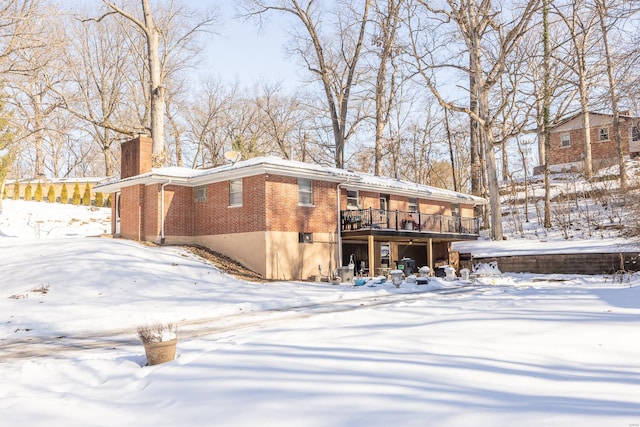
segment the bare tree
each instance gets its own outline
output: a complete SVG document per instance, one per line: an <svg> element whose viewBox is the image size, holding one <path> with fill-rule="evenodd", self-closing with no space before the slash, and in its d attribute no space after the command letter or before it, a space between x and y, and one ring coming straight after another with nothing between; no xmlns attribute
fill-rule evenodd
<svg viewBox="0 0 640 427"><path fill-rule="evenodd" d="M204 31L215 21L215 16L211 15L205 16L188 27L176 28L169 25L171 19L188 13L184 8L176 7L174 2L170 1L169 8L162 19L158 19L154 14L149 0L141 0L141 18L136 13L117 5L113 1L103 0L110 12L100 17L98 21L111 14L116 14L124 18L138 29L144 37L146 48L146 65L148 73L148 91L150 130L152 141L152 163L156 166L161 166L167 164L168 160L164 135L164 121L166 108L165 101L165 92L167 88L168 65L170 57L178 55L190 50L189 46L199 32ZM174 37L169 37L172 32Z"/></svg>
<svg viewBox="0 0 640 427"><path fill-rule="evenodd" d="M302 117L300 113L302 109L300 100L293 96L286 96L281 94L282 90L282 83L272 84L266 83L262 85L255 102L261 117L260 118L265 135L268 139L266 146L276 144L272 147L266 147L265 152L277 153L288 159L293 159L294 153L294 147L297 142L295 137L302 124Z"/></svg>
<svg viewBox="0 0 640 427"><path fill-rule="evenodd" d="M375 13L374 18L375 26L373 40L374 49L377 59L377 68L375 88L375 139L374 162L374 175L382 175L382 163L384 131L389 119L390 111L394 103L396 80L398 72L398 65L394 62L400 51L397 41L397 31L401 24L401 18L400 13L406 0L389 0L383 1L377 0L375 4ZM391 65L391 73L388 72Z"/></svg>
<svg viewBox="0 0 640 427"><path fill-rule="evenodd" d="M495 143L493 130L494 122L489 93L504 75L508 60L519 44L522 37L529 28L529 24L537 9L539 0L527 0L522 7L500 14L490 1L465 0L461 1L447 0L446 7L439 9L424 0L419 0L420 4L433 15L432 19L437 20L439 25L454 24L465 45L465 52L468 58L467 67L459 63L445 63L433 60L437 53L424 51L418 28L411 28L413 52L417 73L422 76L426 84L442 106L455 111L466 112L478 125L479 146L483 149L484 168L491 212L490 220L492 237L496 240L503 239L501 206L494 148ZM464 71L470 79L470 105L465 106L444 98L436 82L437 70L447 69Z"/></svg>
<svg viewBox="0 0 640 427"><path fill-rule="evenodd" d="M128 137L136 134L136 129L140 126L134 115L130 114L126 100L126 83L125 76L131 73L131 46L125 34L119 31L115 22L106 22L99 26L92 22L83 22L73 19L68 26L70 45L65 56L65 74L67 74L68 86L60 95L64 98L67 111L79 118L84 124L83 129L100 150L103 158L104 172L107 176L115 175L113 146L124 135Z"/></svg>
<svg viewBox="0 0 640 427"><path fill-rule="evenodd" d="M184 136L185 142L191 146L194 153L192 161L192 168L216 166L224 162L223 154L226 149L230 149L224 124L229 116L229 111L235 102L237 87L225 88L220 80L209 78L202 85L195 88L193 96L184 116L185 128Z"/></svg>
<svg viewBox="0 0 640 427"><path fill-rule="evenodd" d="M364 0L360 11L353 8L351 3L339 1L335 6L335 30L329 38L325 38L329 31L323 31L323 18L315 0L245 0L244 16L260 18L271 11L294 17L303 29L295 37L296 44L292 51L300 56L309 71L321 82L331 121L334 141L335 166L344 167L345 144L352 130L348 124L352 91L357 83L358 65L361 55L370 8L371 0ZM352 128L361 118L355 117L351 126Z"/></svg>
<svg viewBox="0 0 640 427"><path fill-rule="evenodd" d="M600 26L602 41L605 57L609 87L608 93L613 115L613 129L618 158L620 190L624 192L627 188L627 173L625 165L624 150L620 130L620 123L619 100L618 89L615 74L615 67L613 53L609 41L609 34L611 29L621 17L616 17L611 12L613 7L615 7L615 2L600 0L594 0Z"/></svg>
<svg viewBox="0 0 640 427"><path fill-rule="evenodd" d="M552 3L555 12L564 22L569 32L571 44L570 53L565 56L570 67L576 75L577 80L576 84L579 90L580 108L583 119L584 139L584 175L589 179L593 175L592 147L590 129L589 87L594 73L589 71L595 68L589 64L589 53L594 42L593 38L596 19L596 15L584 7L584 0L573 0L566 7Z"/></svg>

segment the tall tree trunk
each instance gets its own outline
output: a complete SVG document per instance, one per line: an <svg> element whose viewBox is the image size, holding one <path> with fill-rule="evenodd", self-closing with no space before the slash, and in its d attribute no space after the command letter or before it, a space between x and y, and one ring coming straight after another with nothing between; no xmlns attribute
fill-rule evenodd
<svg viewBox="0 0 640 427"><path fill-rule="evenodd" d="M614 65L608 38L608 28L606 20L608 13L608 8L605 0L595 0L596 8L600 22L602 41L605 51L605 56L607 67L607 72L609 84L609 96L611 104L613 116L613 127L614 135L618 157L620 190L624 192L627 188L627 174L625 165L624 152L620 130L620 119L618 101L617 84L614 73Z"/></svg>
<svg viewBox="0 0 640 427"><path fill-rule="evenodd" d="M448 111L445 107L444 111L446 132L449 148L452 176L453 183L453 187L454 191L458 191L458 187L456 173L455 161L453 145L451 134L448 113Z"/></svg>
<svg viewBox="0 0 640 427"><path fill-rule="evenodd" d="M544 228L551 228L551 212L550 207L551 203L550 170L550 163L551 159L550 154L550 113L551 91L550 82L551 78L550 73L550 40L548 16L549 10L549 0L543 0L543 74L542 131L538 136L542 136L544 149L544 186L545 190L544 207Z"/></svg>
<svg viewBox="0 0 640 427"><path fill-rule="evenodd" d="M469 108L472 113L470 116L470 155L471 177L471 190L473 195L479 196L483 195L481 183L481 168L478 141L478 123L476 119L478 110L477 91L475 75L470 71L469 82L470 88L469 93L470 99ZM475 69L474 59L472 55L470 55L470 70Z"/></svg>
<svg viewBox="0 0 640 427"><path fill-rule="evenodd" d="M152 141L152 166L159 167L166 165L168 159L166 153L164 134L165 91L161 69L159 35L159 31L153 18L151 5L149 0L141 0L144 22L142 22L133 15L120 8L110 1L103 0L106 5L116 13L125 18L138 27L145 36L147 52L147 64L149 71L149 90L150 130Z"/></svg>
<svg viewBox="0 0 640 427"><path fill-rule="evenodd" d="M490 125L485 124L481 127L480 136L481 145L484 147L484 153L486 180L486 186L488 191L489 201L491 212L490 218L491 234L493 240L503 240L502 211L499 190L499 182L497 177L496 156L494 146L493 134ZM479 97L478 110L481 117L489 117L489 108L488 91L483 91Z"/></svg>
<svg viewBox="0 0 640 427"><path fill-rule="evenodd" d="M34 129L34 139L35 137L34 146L35 150L34 169L34 176L39 179L45 176L44 169L44 154L43 150L44 130L42 103L42 94L36 94L33 99Z"/></svg>
<svg viewBox="0 0 640 427"><path fill-rule="evenodd" d="M592 151L590 121L590 116L588 100L588 92L586 80L586 69L585 71L580 73L579 81L580 91L580 98L581 110L583 118L584 151L583 152L584 174L587 179L591 178L593 174Z"/></svg>
<svg viewBox="0 0 640 427"><path fill-rule="evenodd" d="M141 0L143 11L147 46L148 64L150 76L150 92L151 106L150 106L152 149L152 164L157 167L166 165L167 159L164 134L165 91L162 80L159 52L159 32L154 21L149 0Z"/></svg>

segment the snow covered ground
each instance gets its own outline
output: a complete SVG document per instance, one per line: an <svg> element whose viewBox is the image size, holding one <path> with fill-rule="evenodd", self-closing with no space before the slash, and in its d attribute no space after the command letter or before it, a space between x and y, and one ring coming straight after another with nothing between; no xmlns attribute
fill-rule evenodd
<svg viewBox="0 0 640 427"><path fill-rule="evenodd" d="M543 276L518 273L474 282L433 280L429 285L378 285L374 287L291 282L251 283L232 278L180 248L143 246L131 241L94 237L108 230L108 210L93 211L84 207L5 200L0 220L0 426L296 426L624 426L640 425L640 278L618 284L599 276ZM136 326L156 321L178 323L178 356L173 362L146 368L144 351L136 336Z"/></svg>

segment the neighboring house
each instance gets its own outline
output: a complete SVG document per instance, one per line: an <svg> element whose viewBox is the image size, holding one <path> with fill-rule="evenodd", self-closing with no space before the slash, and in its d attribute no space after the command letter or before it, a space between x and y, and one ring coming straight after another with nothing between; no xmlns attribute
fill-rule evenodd
<svg viewBox="0 0 640 427"><path fill-rule="evenodd" d="M363 265L366 274L377 275L397 266L395 262L405 257L414 259L417 267L428 265L432 267L449 263L451 241L477 239L479 232L479 219L473 217L475 206L487 204L485 199L442 189L340 169L268 157L255 158L204 170L171 167L151 169L151 139L140 137L122 144L121 180L99 185L96 190L113 194L113 234L128 239L170 244L199 244L228 256L269 279L308 279L314 276L327 276L353 259L357 273Z"/></svg>
<svg viewBox="0 0 640 427"><path fill-rule="evenodd" d="M560 122L550 129L550 167L552 172L584 169L585 144L584 115L579 113ZM592 165L594 170L610 166L618 162L618 157L613 128L613 114L589 113ZM632 116L626 110L620 117L620 130L624 154L628 157L633 157L640 154L640 117Z"/></svg>

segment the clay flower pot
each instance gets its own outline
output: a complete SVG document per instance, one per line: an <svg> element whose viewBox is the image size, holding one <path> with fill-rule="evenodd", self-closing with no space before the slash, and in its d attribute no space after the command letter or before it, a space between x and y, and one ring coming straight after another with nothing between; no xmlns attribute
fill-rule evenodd
<svg viewBox="0 0 640 427"><path fill-rule="evenodd" d="M177 338L169 341L154 342L148 343L143 343L147 360L147 365L150 366L159 364L171 361L175 359L176 352Z"/></svg>
<svg viewBox="0 0 640 427"><path fill-rule="evenodd" d="M177 326L174 324L154 324L138 327L138 335L144 345L147 361L147 365L150 366L174 360L176 355L177 335Z"/></svg>

